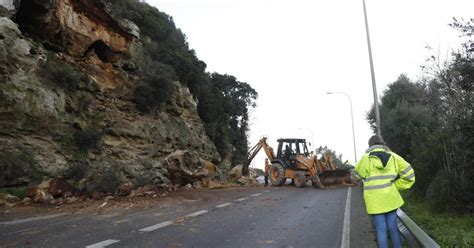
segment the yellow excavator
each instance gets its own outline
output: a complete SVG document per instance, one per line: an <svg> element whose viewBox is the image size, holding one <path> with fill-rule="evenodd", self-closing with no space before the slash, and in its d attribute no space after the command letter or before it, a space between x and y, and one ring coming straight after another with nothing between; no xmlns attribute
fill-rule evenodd
<svg viewBox="0 0 474 248"><path fill-rule="evenodd" d="M246 176L250 173L248 169L251 162L263 147L267 157L265 160L265 175L269 177L270 181L273 186L282 186L286 181L286 179L292 179L293 183L296 187L304 187L307 181L311 181L313 187L318 188L331 188L341 186L351 186L355 185L349 170L341 169L337 169L330 156L323 155L325 160L320 161L314 153L309 153L305 139L283 138L277 139L278 147L276 156L272 147L268 145L266 137L262 137L256 145L249 150L247 159L244 163L242 169L242 175Z"/></svg>

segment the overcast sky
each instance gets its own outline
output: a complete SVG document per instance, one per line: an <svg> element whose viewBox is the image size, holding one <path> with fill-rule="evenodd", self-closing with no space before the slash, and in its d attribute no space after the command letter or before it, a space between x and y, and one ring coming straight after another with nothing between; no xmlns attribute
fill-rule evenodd
<svg viewBox="0 0 474 248"><path fill-rule="evenodd" d="M177 26L187 35L190 46L207 65L207 71L233 75L240 81L249 83L259 94L256 109L252 110L250 118L250 146L254 145L261 136L267 136L272 146L276 149L276 139L282 137L301 137L313 142L313 149L321 145L330 147L343 155L343 160L354 161L354 156L349 101L345 95L326 95L328 91L347 93L352 98L357 152L358 159L367 147L367 140L372 134L365 117L373 101L373 96L363 13L362 0L291 0L147 0L147 2L173 17ZM383 91L403 72L415 81L421 73L420 67L431 53L424 47L428 45L440 52L441 57L447 57L450 50L458 48L461 41L457 32L448 26L453 17L473 18L474 0L399 0L395 1L375 0L366 0L376 79L379 98ZM263 168L264 152L254 160L254 166Z"/></svg>

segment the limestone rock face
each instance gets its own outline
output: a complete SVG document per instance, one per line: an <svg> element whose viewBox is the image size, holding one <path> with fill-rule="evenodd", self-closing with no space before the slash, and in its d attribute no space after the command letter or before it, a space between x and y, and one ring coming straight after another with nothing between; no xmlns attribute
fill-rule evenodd
<svg viewBox="0 0 474 248"><path fill-rule="evenodd" d="M188 88L179 82L175 82L175 97L151 113L140 113L132 100L139 76L133 74L133 64L123 59L134 54L129 51L133 44L139 44L140 30L131 21L115 20L107 14L99 0L30 0L18 1L1 0L0 8L7 9L15 5L16 17L0 16L0 159L0 170L14 164L16 171L6 171L0 181L0 187L17 185L48 178L63 177L77 189L92 192L113 192L124 182L130 181L136 188L148 184L165 187L175 184L185 185L200 180L210 174L214 177L221 171L220 167L210 165L222 164L217 149L206 134L204 126L197 112L197 104ZM54 61L76 72L65 76L83 75L72 89L57 86L62 77L53 80L46 70L56 70L47 67ZM32 201L42 201L50 198L48 193L38 189L31 192ZM123 69L119 64L128 64L127 70Z"/></svg>
<svg viewBox="0 0 474 248"><path fill-rule="evenodd" d="M112 52L126 52L133 39L133 35L125 31L105 10L101 2L96 0L63 0L59 1L47 0L31 0L22 2L18 19L21 25L25 26L26 30L40 37L51 45L65 51L69 54L76 57L84 56L87 50L95 48L92 46L100 44L107 46Z"/></svg>
<svg viewBox="0 0 474 248"><path fill-rule="evenodd" d="M20 5L19 4L19 0L0 0L0 16L11 17L16 14L16 6Z"/></svg>

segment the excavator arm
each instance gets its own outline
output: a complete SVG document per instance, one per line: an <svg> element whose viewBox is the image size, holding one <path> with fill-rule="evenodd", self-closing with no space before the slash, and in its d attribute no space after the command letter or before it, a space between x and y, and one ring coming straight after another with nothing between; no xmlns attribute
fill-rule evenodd
<svg viewBox="0 0 474 248"><path fill-rule="evenodd" d="M249 172L248 168L251 162L261 149L263 148L267 156L270 161L274 159L275 155L272 147L269 146L266 141L267 139L268 138L264 137L260 139L258 143L253 146L249 151L247 155L247 159L244 163L242 169L242 175L244 176L248 176Z"/></svg>

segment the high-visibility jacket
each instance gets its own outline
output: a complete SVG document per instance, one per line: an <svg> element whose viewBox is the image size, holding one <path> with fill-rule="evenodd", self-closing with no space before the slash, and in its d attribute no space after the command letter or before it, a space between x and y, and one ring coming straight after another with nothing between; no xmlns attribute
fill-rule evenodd
<svg viewBox="0 0 474 248"><path fill-rule="evenodd" d="M398 190L403 190L411 188L415 181L415 174L413 169L409 163L405 161L402 157L392 152L388 151L382 146L377 145L369 148L358 163L354 171L354 175L363 181L364 198L368 214L376 214L385 213L396 209L402 206L404 202Z"/></svg>

